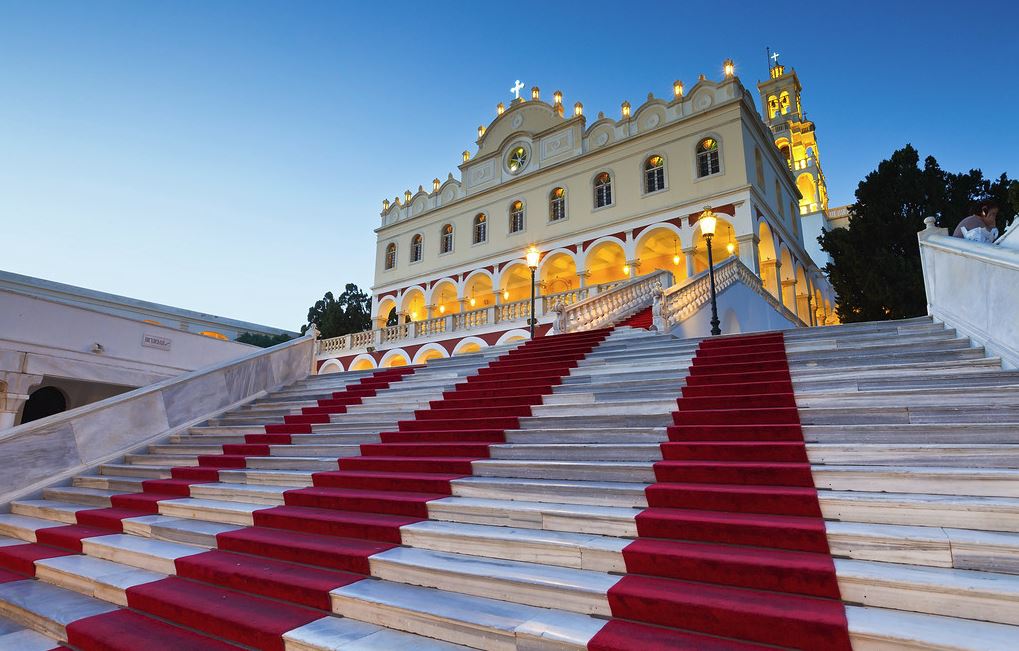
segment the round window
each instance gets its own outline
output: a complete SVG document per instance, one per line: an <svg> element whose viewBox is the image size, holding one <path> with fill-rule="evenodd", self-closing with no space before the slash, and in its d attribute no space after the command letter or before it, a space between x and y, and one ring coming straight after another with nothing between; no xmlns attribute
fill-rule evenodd
<svg viewBox="0 0 1019 651"><path fill-rule="evenodd" d="M528 160L528 151L522 146L517 146L511 150L507 159L507 167L511 173L516 173L523 169L526 165Z"/></svg>

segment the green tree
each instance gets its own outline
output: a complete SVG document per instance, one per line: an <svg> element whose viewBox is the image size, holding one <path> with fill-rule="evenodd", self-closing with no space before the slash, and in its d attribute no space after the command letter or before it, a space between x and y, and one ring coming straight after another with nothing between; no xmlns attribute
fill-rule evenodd
<svg viewBox="0 0 1019 651"><path fill-rule="evenodd" d="M961 219L969 214L975 201L992 198L1002 206L998 219L1000 229L1012 213L1008 201L1011 184L1004 174L992 181L984 178L980 169L960 174L946 173L930 155L920 168L918 151L909 144L881 163L858 185L855 203L850 206L849 227L836 229L822 234L817 240L832 259L825 269L839 298L837 312L843 323L906 318L925 314L926 306L917 235L926 216L935 216L940 226L953 230Z"/></svg>
<svg viewBox="0 0 1019 651"><path fill-rule="evenodd" d="M330 338L371 329L371 298L356 285L349 282L341 294L334 298L332 292L328 292L309 309L307 317L308 324L315 323L322 338ZM309 328L306 324L302 329L302 334Z"/></svg>
<svg viewBox="0 0 1019 651"><path fill-rule="evenodd" d="M257 333L245 332L236 338L236 341L264 348L266 348L283 343L292 339L290 335L285 334L271 335Z"/></svg>

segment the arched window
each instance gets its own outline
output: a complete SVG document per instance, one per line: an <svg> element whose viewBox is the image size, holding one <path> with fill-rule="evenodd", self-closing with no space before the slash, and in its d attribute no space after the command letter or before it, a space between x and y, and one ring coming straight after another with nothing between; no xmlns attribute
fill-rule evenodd
<svg viewBox="0 0 1019 651"><path fill-rule="evenodd" d="M781 91L779 98L779 103L781 114L784 115L788 113L790 109L791 105L789 94L787 91Z"/></svg>
<svg viewBox="0 0 1019 651"><path fill-rule="evenodd" d="M779 111L779 103L778 99L775 95L771 95L768 99L768 103L769 119L775 118Z"/></svg>
<svg viewBox="0 0 1019 651"><path fill-rule="evenodd" d="M550 221L558 221L566 218L565 195L565 189L561 187L556 187L550 194L549 201Z"/></svg>
<svg viewBox="0 0 1019 651"><path fill-rule="evenodd" d="M482 243L487 241L487 217L484 213L480 213L475 216L473 223L473 243L477 244Z"/></svg>
<svg viewBox="0 0 1019 651"><path fill-rule="evenodd" d="M780 213L783 219L785 218L785 208L784 204L782 200L780 184L777 178L774 184L774 189L776 201L776 205L778 205Z"/></svg>
<svg viewBox="0 0 1019 651"><path fill-rule="evenodd" d="M754 156L755 156L756 178L757 185L763 190L765 185L764 170L762 156L760 149L755 147Z"/></svg>
<svg viewBox="0 0 1019 651"><path fill-rule="evenodd" d="M646 159L644 166L644 175L645 193L650 193L665 189L664 160L660 155L654 155Z"/></svg>
<svg viewBox="0 0 1019 651"><path fill-rule="evenodd" d="M596 208L607 206L613 204L611 176L606 172L602 172L595 177L594 184L594 202Z"/></svg>
<svg viewBox="0 0 1019 651"><path fill-rule="evenodd" d="M512 233L522 232L524 229L524 203L520 200L516 200L511 203L509 211L509 232Z"/></svg>
<svg viewBox="0 0 1019 651"><path fill-rule="evenodd" d="M410 262L417 262L422 259L423 239L422 235L417 234L412 237L410 249Z"/></svg>
<svg viewBox="0 0 1019 651"><path fill-rule="evenodd" d="M451 224L446 224L441 228L440 247L440 253L450 253L453 249L453 236L454 230Z"/></svg>
<svg viewBox="0 0 1019 651"><path fill-rule="evenodd" d="M720 161L717 140L709 137L704 139L698 143L696 150L698 177L703 178L720 172Z"/></svg>
<svg viewBox="0 0 1019 651"><path fill-rule="evenodd" d="M386 270L393 269L396 263L397 248L395 243L391 243L386 246L384 261L384 266Z"/></svg>

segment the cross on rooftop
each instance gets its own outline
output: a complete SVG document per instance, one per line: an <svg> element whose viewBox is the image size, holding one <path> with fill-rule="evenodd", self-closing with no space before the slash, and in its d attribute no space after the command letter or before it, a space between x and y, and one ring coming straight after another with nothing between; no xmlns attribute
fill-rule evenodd
<svg viewBox="0 0 1019 651"><path fill-rule="evenodd" d="M774 61L775 65L778 65L779 54L780 53L776 52L772 54L771 55L771 59Z"/></svg>
<svg viewBox="0 0 1019 651"><path fill-rule="evenodd" d="M520 90L524 87L524 84L518 79L513 87L511 87L510 92L515 94L515 99L519 99L519 94Z"/></svg>

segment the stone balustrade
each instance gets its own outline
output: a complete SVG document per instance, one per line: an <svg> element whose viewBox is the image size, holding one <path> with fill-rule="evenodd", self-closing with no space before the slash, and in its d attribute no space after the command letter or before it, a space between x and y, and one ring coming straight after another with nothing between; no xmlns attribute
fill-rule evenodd
<svg viewBox="0 0 1019 651"><path fill-rule="evenodd" d="M615 283L613 287L600 290L597 295L586 298L571 305L561 301L553 308L558 312L553 328L556 333L583 331L606 326L612 323L625 314L651 305L655 288L668 287L673 284L673 274L663 269L633 280Z"/></svg>
<svg viewBox="0 0 1019 651"><path fill-rule="evenodd" d="M927 301L928 313L984 347L991 354L1001 357L1005 368L1019 368L1019 302L1016 289L1019 284L1019 250L1008 246L977 242L951 237L946 229L936 227L934 218L927 218L927 228L919 233L920 250Z"/></svg>
<svg viewBox="0 0 1019 651"><path fill-rule="evenodd" d="M452 333L458 333L505 324L510 327L524 325L530 315L530 297L520 300L493 305L483 308L416 321L322 340L318 342L317 353L320 358L362 353L373 347L404 345L409 340L425 339ZM551 313L553 305L560 302L570 306L588 298L601 295L634 281L622 280L536 297L536 314L539 319ZM644 281L648 276L637 280Z"/></svg>
<svg viewBox="0 0 1019 651"><path fill-rule="evenodd" d="M99 463L107 463L141 447L186 430L226 410L235 408L276 388L307 377L313 370L316 331L312 330L308 335L240 358L187 373L116 396L0 432L0 456L4 461L4 470L0 475L0 503L7 503L77 474Z"/></svg>

